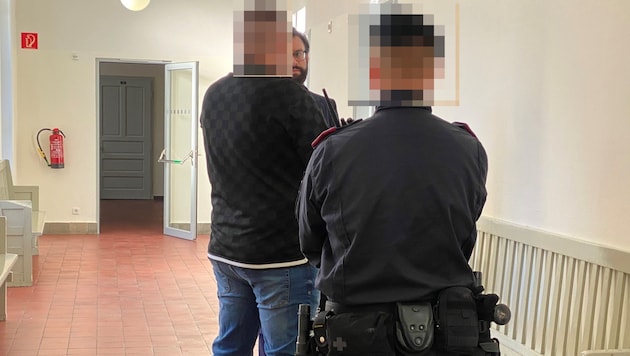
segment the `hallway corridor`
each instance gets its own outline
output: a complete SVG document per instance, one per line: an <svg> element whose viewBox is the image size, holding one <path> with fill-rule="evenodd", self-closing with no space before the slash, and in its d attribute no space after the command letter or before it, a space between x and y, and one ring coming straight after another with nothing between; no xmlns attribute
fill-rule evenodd
<svg viewBox="0 0 630 356"><path fill-rule="evenodd" d="M0 355L20 356L69 355L89 356L94 355L210 355L211 344L218 329L216 287L206 252L209 237L200 235L196 241L187 241L162 235L162 205L161 201L123 200L106 200L101 203L101 235L45 235L39 238L40 256L33 256L33 286L8 288L8 319L0 323Z"/></svg>

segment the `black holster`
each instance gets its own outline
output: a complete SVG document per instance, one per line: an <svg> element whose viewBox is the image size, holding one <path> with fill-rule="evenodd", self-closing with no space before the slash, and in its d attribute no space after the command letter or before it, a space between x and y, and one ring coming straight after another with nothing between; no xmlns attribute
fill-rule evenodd
<svg viewBox="0 0 630 356"><path fill-rule="evenodd" d="M434 327L433 308L430 303L396 303L397 316L396 325L396 333L397 349L408 355L420 355L432 347L434 336Z"/></svg>

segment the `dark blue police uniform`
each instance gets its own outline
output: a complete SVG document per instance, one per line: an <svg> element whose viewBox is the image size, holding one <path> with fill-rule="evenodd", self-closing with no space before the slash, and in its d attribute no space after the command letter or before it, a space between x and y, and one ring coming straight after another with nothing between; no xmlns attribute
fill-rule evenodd
<svg viewBox="0 0 630 356"><path fill-rule="evenodd" d="M336 130L330 129L326 137L319 137L303 178L296 207L301 250L311 263L320 268L315 286L334 303L350 307L358 307L397 302L418 301L434 302L438 292L452 286L473 287L474 277L468 262L476 240L476 222L480 215L486 199L487 156L482 144L465 125L450 123L432 114L429 107L382 107L370 118Z"/></svg>

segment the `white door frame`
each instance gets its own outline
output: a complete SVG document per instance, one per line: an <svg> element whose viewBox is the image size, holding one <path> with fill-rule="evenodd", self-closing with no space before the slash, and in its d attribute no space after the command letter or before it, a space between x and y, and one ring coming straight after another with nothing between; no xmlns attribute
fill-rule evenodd
<svg viewBox="0 0 630 356"><path fill-rule="evenodd" d="M96 127L96 162L100 162L100 124L101 120L100 113L100 89L101 63L139 64L154 64L165 65L172 62L168 60L146 60L111 58L101 57L97 57L95 63L96 67L95 90L96 102L95 113L97 122ZM100 225L101 221L100 206L100 164L96 164L96 198L94 203L96 208L96 233L100 235ZM154 96L153 100L164 100L164 97ZM155 136L154 139L154 144L160 144L155 142Z"/></svg>

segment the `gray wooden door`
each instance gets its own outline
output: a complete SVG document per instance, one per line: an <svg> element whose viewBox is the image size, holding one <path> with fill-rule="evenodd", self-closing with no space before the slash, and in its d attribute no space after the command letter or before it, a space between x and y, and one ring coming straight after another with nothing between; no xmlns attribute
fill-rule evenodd
<svg viewBox="0 0 630 356"><path fill-rule="evenodd" d="M108 76L100 76L100 83L101 120L100 127L100 199L152 199L151 150L152 144L151 129L152 78Z"/></svg>

